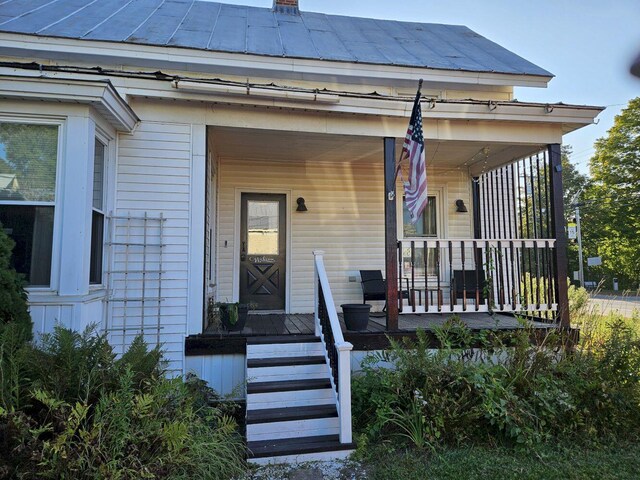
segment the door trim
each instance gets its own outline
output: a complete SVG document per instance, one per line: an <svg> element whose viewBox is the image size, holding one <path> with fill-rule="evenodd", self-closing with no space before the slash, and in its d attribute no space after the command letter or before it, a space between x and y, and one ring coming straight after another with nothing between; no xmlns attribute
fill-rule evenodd
<svg viewBox="0 0 640 480"><path fill-rule="evenodd" d="M241 197L243 193L255 193L278 194L285 195L286 223L286 263L285 274L286 278L285 285L285 313L290 313L291 271L292 273L291 216L291 206L292 190L246 187L235 187L234 204L234 231L233 254L233 302L239 301L240 279L240 247L241 227Z"/></svg>

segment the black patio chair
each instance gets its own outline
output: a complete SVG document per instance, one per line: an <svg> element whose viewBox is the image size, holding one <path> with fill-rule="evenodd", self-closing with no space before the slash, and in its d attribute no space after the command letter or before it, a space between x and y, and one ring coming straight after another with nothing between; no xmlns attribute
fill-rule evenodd
<svg viewBox="0 0 640 480"><path fill-rule="evenodd" d="M471 299L475 301L476 299L476 291L478 291L479 303L484 302L486 298L485 285L485 274L484 270L479 270L476 275L476 270L454 270L451 288L452 295L455 295L456 300L465 298L465 291L467 300Z"/></svg>
<svg viewBox="0 0 640 480"><path fill-rule="evenodd" d="M361 283L363 295L363 304L369 301L386 301L386 282L380 270L360 270ZM403 289L401 284L398 294L400 298L407 299L411 307L411 298L408 278L404 278L406 281L406 289ZM400 279L400 284L402 283L402 279ZM386 302L384 308L386 310Z"/></svg>

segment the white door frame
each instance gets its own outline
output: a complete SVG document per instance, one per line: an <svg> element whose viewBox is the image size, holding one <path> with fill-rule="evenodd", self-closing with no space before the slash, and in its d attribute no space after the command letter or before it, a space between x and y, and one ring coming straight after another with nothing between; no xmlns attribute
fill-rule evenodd
<svg viewBox="0 0 640 480"><path fill-rule="evenodd" d="M239 262L240 254L241 216L241 195L244 193L255 193L280 194L286 196L285 204L286 212L286 253L285 257L286 265L285 273L286 277L285 286L285 313L290 313L291 271L292 273L291 230L291 205L292 191L283 189L273 188L235 187L234 218L233 266L233 302L239 301L240 274L240 266Z"/></svg>

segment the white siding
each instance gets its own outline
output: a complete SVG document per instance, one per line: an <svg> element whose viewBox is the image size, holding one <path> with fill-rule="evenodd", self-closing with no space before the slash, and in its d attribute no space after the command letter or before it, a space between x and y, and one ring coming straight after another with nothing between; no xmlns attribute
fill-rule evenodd
<svg viewBox="0 0 640 480"><path fill-rule="evenodd" d="M231 397L235 399L240 399L245 397L245 382L246 364L245 355L239 354L223 355L189 356L185 358L185 373L192 373L196 375L207 382L209 386L221 395Z"/></svg>
<svg viewBox="0 0 640 480"><path fill-rule="evenodd" d="M144 325L145 339L154 345L159 339L172 370L181 371L183 367L184 337L187 331L190 225L190 197L192 149L192 128L190 124L162 123L143 121L133 134L119 136L115 216L141 216L146 215L156 219L162 214L166 220L163 225L162 248L162 299L158 313L157 302L147 302ZM110 314L111 338L114 344L128 343L142 324L141 303L129 302L125 305L114 301ZM117 271L127 270L132 272L143 268L142 248L130 247L115 246L112 250L112 268ZM142 296L140 273L131 273L126 276L113 276L113 296ZM122 220L116 230L115 242L143 242L141 222L134 222L135 227L127 234ZM147 247L147 269L159 268L160 263L159 248ZM158 296L158 275L148 274L146 278L146 297ZM147 244L160 244L159 223L148 230ZM158 335L158 322L161 328Z"/></svg>
<svg viewBox="0 0 640 480"><path fill-rule="evenodd" d="M359 269L384 269L384 197L382 160L379 164L350 162L338 163L308 162L248 161L233 159L219 159L218 236L218 299L236 299L238 287L234 283L234 271L237 267L234 251L238 223L237 200L240 191L270 191L290 194L291 238L291 276L289 280L291 313L305 313L313 311L313 250L324 250L326 265L336 304L362 302L360 282L349 282L349 276L356 276ZM429 187L441 192L440 214L444 216L444 232L451 237L472 238L472 226L470 182L467 174L457 170L440 174L436 171L429 172ZM461 197L469 207L469 213L463 214L455 213L454 201ZM305 198L308 211L303 213L295 212L295 200L299 197Z"/></svg>
<svg viewBox="0 0 640 480"><path fill-rule="evenodd" d="M82 332L90 325L94 325L99 328L103 325L104 317L104 301L102 293L82 298L63 298L50 296L46 299L39 299L37 295L31 294L29 300L29 309L36 335L51 333L56 325Z"/></svg>

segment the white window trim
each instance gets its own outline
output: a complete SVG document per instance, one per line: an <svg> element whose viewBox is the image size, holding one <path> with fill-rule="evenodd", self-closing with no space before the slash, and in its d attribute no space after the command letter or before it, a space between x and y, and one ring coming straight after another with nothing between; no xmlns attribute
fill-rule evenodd
<svg viewBox="0 0 640 480"><path fill-rule="evenodd" d="M26 293L50 293L57 292L59 284L60 258L61 248L61 218L62 212L60 206L60 201L62 193L60 183L60 179L63 173L63 165L65 157L64 140L66 137L66 118L59 116L41 115L37 117L29 115L8 115L0 114L0 123L13 123L43 125L54 125L58 127L56 170L56 179L54 187L54 202L33 202L25 203L25 205L44 206L50 206L54 208L54 218L52 242L51 263L50 282L49 286L25 286ZM16 205L16 202L0 200L0 205Z"/></svg>

